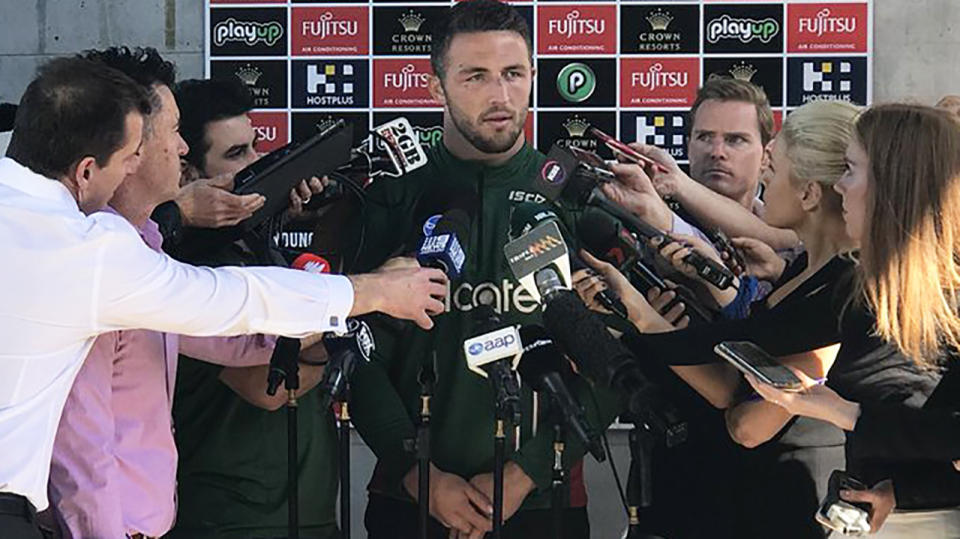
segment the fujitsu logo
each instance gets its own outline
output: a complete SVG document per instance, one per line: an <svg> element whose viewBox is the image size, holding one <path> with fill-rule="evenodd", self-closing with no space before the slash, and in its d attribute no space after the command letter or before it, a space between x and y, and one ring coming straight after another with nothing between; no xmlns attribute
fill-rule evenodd
<svg viewBox="0 0 960 539"><path fill-rule="evenodd" d="M317 20L302 21L302 34L318 37L323 40L329 36L357 36L359 29L359 23L355 20L335 20L333 12L327 11L322 14Z"/></svg>
<svg viewBox="0 0 960 539"><path fill-rule="evenodd" d="M814 34L819 37L826 33L855 33L857 28L857 21L856 17L831 17L831 12L829 8L825 8L817 13L815 17L801 17L799 20L799 33L805 33Z"/></svg>
<svg viewBox="0 0 960 539"><path fill-rule="evenodd" d="M283 27L279 22L273 21L264 23L251 21L238 21L232 17L216 24L212 30L214 45L221 46L228 42L236 41L243 42L251 46L261 41L270 46L274 45L283 35Z"/></svg>
<svg viewBox="0 0 960 539"><path fill-rule="evenodd" d="M689 73L681 71L664 71L663 63L657 63L650 66L646 72L635 72L631 74L631 85L653 91L659 88L665 87L669 88L680 87L686 87L689 82Z"/></svg>
<svg viewBox="0 0 960 539"><path fill-rule="evenodd" d="M404 92L411 88L427 88L429 77L428 73L416 73L416 67L412 64L407 64L401 69L399 73L393 72L384 73L384 87L398 89Z"/></svg>
<svg viewBox="0 0 960 539"><path fill-rule="evenodd" d="M605 20L601 19L581 18L579 10L573 10L566 15L564 19L553 19L548 22L548 34L553 35L558 34L564 36L568 39L575 35L590 35L603 34L605 31Z"/></svg>
<svg viewBox="0 0 960 539"><path fill-rule="evenodd" d="M254 126L253 128L257 136L257 141L264 141L273 142L277 140L278 129L274 126Z"/></svg>

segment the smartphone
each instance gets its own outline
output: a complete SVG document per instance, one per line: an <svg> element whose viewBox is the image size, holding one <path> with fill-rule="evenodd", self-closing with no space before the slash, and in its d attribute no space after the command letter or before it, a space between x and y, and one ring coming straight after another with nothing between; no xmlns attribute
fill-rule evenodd
<svg viewBox="0 0 960 539"><path fill-rule="evenodd" d="M763 382L779 389L790 391L799 391L803 387L800 379L789 369L752 342L746 341L725 341L715 346L714 351L742 372L751 374Z"/></svg>
<svg viewBox="0 0 960 539"><path fill-rule="evenodd" d="M624 143L603 132L595 127L591 127L587 131L602 142L616 154L622 155L629 160L646 167L652 167L655 171L664 172L668 172L665 168L651 159L639 153Z"/></svg>
<svg viewBox="0 0 960 539"><path fill-rule="evenodd" d="M870 532L869 517L870 505L865 503L855 503L842 500L839 496L839 490L866 490L867 486L843 470L833 470L829 478L827 493L815 516L817 521L828 528L844 535L857 536L865 535Z"/></svg>

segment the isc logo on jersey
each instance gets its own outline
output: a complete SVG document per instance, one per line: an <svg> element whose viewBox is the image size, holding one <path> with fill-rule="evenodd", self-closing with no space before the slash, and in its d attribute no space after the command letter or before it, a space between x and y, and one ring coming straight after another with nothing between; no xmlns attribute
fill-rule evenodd
<svg viewBox="0 0 960 539"><path fill-rule="evenodd" d="M512 190L508 195L508 200L514 202L529 202L541 204L546 202L548 200L542 194L534 192L528 192L520 190Z"/></svg>

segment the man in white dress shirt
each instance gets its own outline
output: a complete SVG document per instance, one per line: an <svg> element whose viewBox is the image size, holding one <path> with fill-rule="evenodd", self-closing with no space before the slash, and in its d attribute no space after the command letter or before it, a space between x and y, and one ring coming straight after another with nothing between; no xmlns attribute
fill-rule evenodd
<svg viewBox="0 0 960 539"><path fill-rule="evenodd" d="M431 328L430 314L442 313L447 279L438 269L401 269L357 276L327 276L277 268L199 268L179 263L146 247L134 227L119 216L97 211L105 205L125 176L139 165L144 117L152 109L144 90L120 72L83 58L58 58L45 65L23 95L6 158L0 161L0 453L0 536L13 539L41 537L33 513L47 506L46 490L53 442L62 408L76 373L98 334L118 329L139 328L190 335L280 334L295 337L344 329L346 317L378 311Z"/></svg>

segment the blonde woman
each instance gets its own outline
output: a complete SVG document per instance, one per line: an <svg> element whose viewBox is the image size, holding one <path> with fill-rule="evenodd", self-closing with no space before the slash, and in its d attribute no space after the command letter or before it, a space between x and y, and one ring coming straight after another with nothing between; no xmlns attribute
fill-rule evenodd
<svg viewBox="0 0 960 539"><path fill-rule="evenodd" d="M954 116L933 108L911 105L885 105L872 108L860 117L846 155L848 171L836 187L843 198L844 217L849 235L860 240L861 248L854 302L865 304L876 316L876 333L925 366L945 366L946 372L934 393L921 409L841 396L833 388L816 385L804 377L808 389L794 394L782 392L750 379L759 394L796 414L824 419L847 431L858 456L865 458L894 459L917 463L905 473L892 473L868 492L846 494L847 499L872 503L871 525L876 533L893 507L919 509L894 513L880 537L960 537L960 478L950 462L960 457L960 371L953 363L960 346L960 318L957 313L960 285L960 129Z"/></svg>
<svg viewBox="0 0 960 539"><path fill-rule="evenodd" d="M882 342L870 335L871 319L861 308L844 309L853 286L854 262L845 254L857 245L847 233L840 199L833 187L846 170L844 150L852 135L857 109L847 103L813 102L791 113L774 143L768 174L764 219L771 225L796 231L807 251L783 270L771 294L762 303L753 305L749 318L674 331L612 267L596 264L604 281L583 279L578 287L588 304L594 292L609 285L619 292L641 334L624 338L640 357L661 357L684 380L717 407L727 408L727 427L732 437L744 446L759 448L748 455L749 467L740 475L738 489L750 492L741 504L762 508L743 521L742 536L760 536L776 528L779 536L809 537L824 534L811 517L823 492L830 469L843 467L843 433L824 423L796 419L793 412L773 403L749 399L738 403L735 397L741 378L730 366L717 360L712 347L725 340L750 340L780 357L782 361L818 379L831 369L831 381L848 382L854 394L881 394L893 400L924 397L934 382L912 369L904 358L882 347ZM869 354L877 368L867 372L859 360ZM868 390L857 384L860 378L873 384ZM667 251L680 260L686 250ZM770 496L756 495L766 490Z"/></svg>

